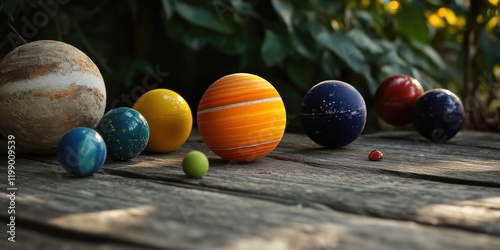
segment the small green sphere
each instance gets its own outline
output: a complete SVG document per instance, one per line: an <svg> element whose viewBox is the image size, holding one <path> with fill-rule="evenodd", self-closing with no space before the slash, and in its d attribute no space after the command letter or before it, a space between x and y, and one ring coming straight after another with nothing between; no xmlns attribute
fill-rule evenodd
<svg viewBox="0 0 500 250"><path fill-rule="evenodd" d="M191 178L201 178L205 175L209 168L209 163L208 159L205 154L199 151L190 151L184 158L182 162L182 164L183 170L186 175Z"/></svg>

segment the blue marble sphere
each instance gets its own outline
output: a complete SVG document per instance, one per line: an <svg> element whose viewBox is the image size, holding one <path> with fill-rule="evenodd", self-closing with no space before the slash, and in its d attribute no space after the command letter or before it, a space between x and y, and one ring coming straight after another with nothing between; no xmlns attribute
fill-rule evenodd
<svg viewBox="0 0 500 250"><path fill-rule="evenodd" d="M359 137L365 126L367 115L365 102L361 94L353 87L349 84L341 81L329 80L317 84L311 88L303 98L301 106L301 118L302 126L308 136L315 142L327 148L336 148L345 146L349 144Z"/></svg>
<svg viewBox="0 0 500 250"><path fill-rule="evenodd" d="M414 114L414 127L422 136L437 143L443 143L454 137L462 127L464 120L464 108L458 96L448 90L442 89L434 89L426 92L416 100Z"/></svg>
<svg viewBox="0 0 500 250"><path fill-rule="evenodd" d="M106 158L106 146L102 137L93 129L82 127L77 127L65 133L58 145L57 158L67 172L75 176L80 177L90 176L98 171L104 163Z"/></svg>
<svg viewBox="0 0 500 250"><path fill-rule="evenodd" d="M148 124L144 116L136 110L126 107L120 107L109 111L102 117L97 126L96 129L103 138L106 144L109 157L114 160L125 161L135 157L144 151L149 139L150 132Z"/></svg>

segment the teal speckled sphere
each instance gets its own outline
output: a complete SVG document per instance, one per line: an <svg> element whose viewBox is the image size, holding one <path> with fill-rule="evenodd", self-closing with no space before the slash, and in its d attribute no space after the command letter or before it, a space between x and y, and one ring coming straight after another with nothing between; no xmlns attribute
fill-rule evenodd
<svg viewBox="0 0 500 250"><path fill-rule="evenodd" d="M98 171L104 163L106 158L106 145L102 137L97 132L92 129L83 127L77 127L67 132L62 138L58 146L57 155L59 161L67 172L75 176L80 177L90 176Z"/></svg>
<svg viewBox="0 0 500 250"><path fill-rule="evenodd" d="M96 129L103 138L107 147L107 154L114 160L125 161L135 157L144 151L148 142L150 134L149 126L145 118L141 113L134 109L126 107L120 107L111 110L104 115L99 122Z"/></svg>

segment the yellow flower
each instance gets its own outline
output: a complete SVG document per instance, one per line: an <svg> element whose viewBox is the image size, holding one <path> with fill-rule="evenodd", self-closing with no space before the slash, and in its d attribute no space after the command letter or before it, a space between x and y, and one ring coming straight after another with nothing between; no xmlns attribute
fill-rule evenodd
<svg viewBox="0 0 500 250"><path fill-rule="evenodd" d="M431 25L437 28L440 28L445 27L445 23L441 17L440 18L438 14L432 14L428 17L428 21L430 24Z"/></svg>
<svg viewBox="0 0 500 250"><path fill-rule="evenodd" d="M399 2L394 0L392 1L391 1L385 5L385 8L389 13L394 14L399 10L400 6Z"/></svg>
<svg viewBox="0 0 500 250"><path fill-rule="evenodd" d="M456 15L454 11L450 9L443 7L442 7L438 9L437 14L440 17L445 19L449 25L457 25L458 20Z"/></svg>
<svg viewBox="0 0 500 250"><path fill-rule="evenodd" d="M437 14L439 17L444 18L445 18L448 12L448 9L444 7L442 7L438 9Z"/></svg>
<svg viewBox="0 0 500 250"><path fill-rule="evenodd" d="M492 17L487 23L485 27L486 32L487 31L491 31L498 25L499 21L499 20L498 16L494 16L496 17Z"/></svg>

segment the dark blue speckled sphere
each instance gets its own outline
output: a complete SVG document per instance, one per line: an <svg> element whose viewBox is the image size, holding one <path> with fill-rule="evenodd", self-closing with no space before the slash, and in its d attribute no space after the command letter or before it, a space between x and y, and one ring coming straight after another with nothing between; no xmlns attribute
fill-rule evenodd
<svg viewBox="0 0 500 250"><path fill-rule="evenodd" d="M329 80L317 84L311 88L303 98L301 108L301 117L302 127L310 138L315 142L325 147L332 148L336 148L345 146L349 144L359 137L365 126L367 115L365 101L359 92L353 87L347 83L341 81Z"/></svg>
<svg viewBox="0 0 500 250"><path fill-rule="evenodd" d="M458 96L448 90L442 89L435 89L426 92L416 101L414 115L414 127L422 136L437 143L442 143L454 137L462 127L464 120L464 108Z"/></svg>
<svg viewBox="0 0 500 250"><path fill-rule="evenodd" d="M82 127L77 127L67 132L62 138L58 146L57 155L59 161L67 172L75 176L80 177L90 176L98 171L104 163L106 158L106 146L104 141L100 135L93 129Z"/></svg>
<svg viewBox="0 0 500 250"><path fill-rule="evenodd" d="M96 129L103 138L107 146L108 154L113 160L125 161L135 157L144 151L148 142L150 133L148 123L142 114L136 110L126 107L121 107L109 111L102 117L97 126Z"/></svg>

